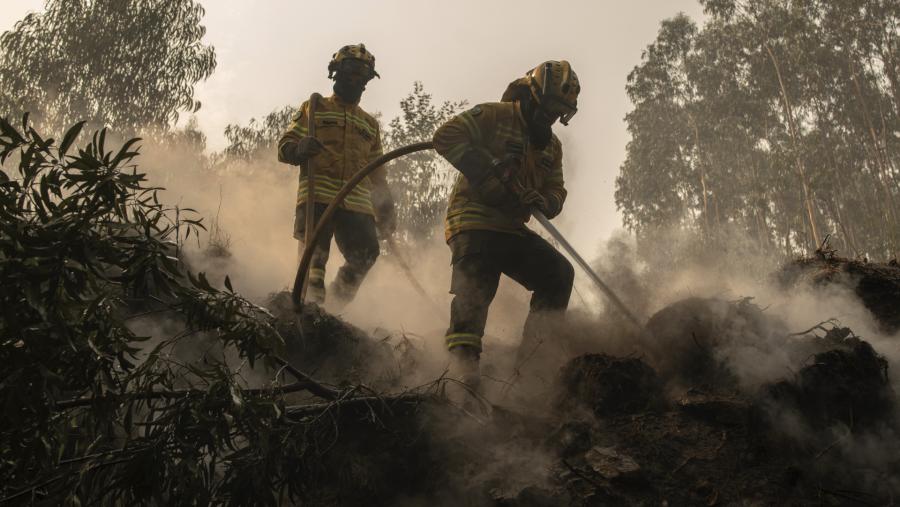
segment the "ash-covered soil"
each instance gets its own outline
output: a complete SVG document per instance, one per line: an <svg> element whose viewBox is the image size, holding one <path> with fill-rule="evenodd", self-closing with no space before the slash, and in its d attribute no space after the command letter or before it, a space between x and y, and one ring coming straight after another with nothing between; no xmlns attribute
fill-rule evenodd
<svg viewBox="0 0 900 507"><path fill-rule="evenodd" d="M309 505L461 505L484 506L718 505L890 505L900 494L900 424L888 361L864 339L846 328L826 323L798 336L747 299L738 301L692 298L668 305L649 319L640 353L621 358L603 353L604 336L584 337L599 344L596 352L579 355L556 367L552 390L526 403L504 404L505 399L455 403L445 396L441 381L414 392L398 390L404 380L384 371L384 365L408 360L421 351L393 346L366 334L315 308L306 309L298 321L288 309L272 305L292 343L292 360L336 385L374 384L393 392L363 403L335 404L325 413L309 414L309 454L298 457L297 471L310 477L302 496ZM856 281L890 296L895 278L890 266L876 270L846 262L838 269L888 278L882 283ZM876 315L885 323L897 322L899 305Z"/></svg>

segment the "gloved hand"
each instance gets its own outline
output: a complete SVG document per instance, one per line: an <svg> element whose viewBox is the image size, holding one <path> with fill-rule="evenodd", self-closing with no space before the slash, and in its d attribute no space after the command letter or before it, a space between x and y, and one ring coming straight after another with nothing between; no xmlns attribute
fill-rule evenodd
<svg viewBox="0 0 900 507"><path fill-rule="evenodd" d="M506 186L496 174L489 173L478 183L475 189L480 198L483 203L493 207L503 207L516 203L514 196L507 190Z"/></svg>
<svg viewBox="0 0 900 507"><path fill-rule="evenodd" d="M395 203L391 194L385 189L377 189L372 191L372 198L376 221L376 225L380 233L385 237L393 235L396 231L397 227L397 215Z"/></svg>
<svg viewBox="0 0 900 507"><path fill-rule="evenodd" d="M535 209L546 215L549 207L549 204L547 200L541 193L534 189L524 189L519 196L520 201L523 207L527 209Z"/></svg>
<svg viewBox="0 0 900 507"><path fill-rule="evenodd" d="M324 149L324 145L316 138L309 136L305 136L298 141L288 145L285 153L288 159L291 163L298 164L304 163L311 158L319 154Z"/></svg>

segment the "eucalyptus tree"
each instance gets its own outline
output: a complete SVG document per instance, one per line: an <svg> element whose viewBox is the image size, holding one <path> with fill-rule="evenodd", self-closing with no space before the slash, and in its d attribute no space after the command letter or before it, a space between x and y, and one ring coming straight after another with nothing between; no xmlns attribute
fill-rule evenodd
<svg viewBox="0 0 900 507"><path fill-rule="evenodd" d="M144 130L165 131L174 125L180 112L195 112L202 106L194 97L194 85L211 75L216 65L214 48L203 43L205 29L201 22L205 11L196 0L47 0L44 11L29 14L0 37L0 113L14 117L29 111L39 125L58 132L66 126L85 119L94 128L106 126L126 135Z"/></svg>
<svg viewBox="0 0 900 507"><path fill-rule="evenodd" d="M899 6L893 1L828 2L816 0L702 0L708 18L703 27L680 32L673 27L694 25L682 15L662 23L659 33L629 77L627 90L635 108L626 118L632 137L617 185L617 203L624 213L626 225L638 231L651 224L678 224L708 233L723 225L743 230L766 248L776 248L789 255L818 248L828 233L838 247L850 254L893 258L900 248L900 182L897 156L900 134L896 96ZM681 53L666 50L677 33L682 33Z"/></svg>
<svg viewBox="0 0 900 507"><path fill-rule="evenodd" d="M388 179L397 204L398 218L398 231L407 241L416 241L430 238L445 214L447 201L456 173L442 158L432 151L415 153L394 162L388 172ZM415 82L412 91L400 101L401 113L390 121L383 131L383 143L386 151L417 142L430 141L435 130L465 107L466 101L446 101L435 105L431 94L425 91L422 82Z"/></svg>

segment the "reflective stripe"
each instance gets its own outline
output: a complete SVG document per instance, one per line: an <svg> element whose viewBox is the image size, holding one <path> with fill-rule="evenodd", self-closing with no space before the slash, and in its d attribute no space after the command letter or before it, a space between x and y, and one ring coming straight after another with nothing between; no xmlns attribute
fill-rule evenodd
<svg viewBox="0 0 900 507"><path fill-rule="evenodd" d="M371 200L371 191L361 185L357 185L347 196L342 203L342 207L349 210L369 214L374 214L373 206ZM321 202L327 204L334 200L344 184L342 180L335 179L323 174L316 174L315 197L316 202ZM301 177L299 182L297 196L297 205L300 205L306 201L308 192L308 184L304 177Z"/></svg>
<svg viewBox="0 0 900 507"><path fill-rule="evenodd" d="M450 149L446 154L445 157L451 164L455 164L459 162L464 154L470 149L470 144L461 144Z"/></svg>
<svg viewBox="0 0 900 507"><path fill-rule="evenodd" d="M320 287L312 284L308 284L306 288L306 301L313 303L320 304L324 303L326 295L326 291L323 285Z"/></svg>
<svg viewBox="0 0 900 507"><path fill-rule="evenodd" d="M373 136L377 135L377 130L364 119L350 113L321 111L323 112L316 112L316 118L329 119L329 118L340 119L346 118L348 120L352 123L361 127L369 132Z"/></svg>
<svg viewBox="0 0 900 507"><path fill-rule="evenodd" d="M523 137L523 132L518 129L503 125L496 125L496 135L499 137L506 137L512 140L520 141Z"/></svg>
<svg viewBox="0 0 900 507"><path fill-rule="evenodd" d="M537 149L529 142L527 130L518 107L512 103L488 103L477 106L485 113L474 116L470 113L462 113L440 130L443 134L434 138L435 148L452 164L457 165L468 149L485 149L488 158L503 159L511 154L517 158L522 155L522 166L511 171L515 183L523 188L538 190L548 201L548 215L557 215L561 210L566 197L561 162L562 152L559 140L553 135L550 143L542 150ZM470 187L464 176L460 175L452 191L445 221L445 236L447 240L463 230L487 230L521 235L530 233L526 225L530 217L527 213L505 208L501 209L486 206L477 190ZM473 142L482 136L481 143Z"/></svg>
<svg viewBox="0 0 900 507"><path fill-rule="evenodd" d="M472 140L476 144L480 143L481 139L481 132L477 122L468 112L462 114L458 117L462 122L468 131Z"/></svg>
<svg viewBox="0 0 900 507"><path fill-rule="evenodd" d="M345 104L333 96L322 98L318 105L315 117L318 122L329 123L333 120L339 124L337 128L322 128L320 140L326 141L329 149L323 152L312 161L316 164L316 189L313 198L316 202L327 204L331 203L347 179L370 161L382 155L380 131L377 121L356 105ZM367 178L351 191L341 205L341 209L373 215L370 192L372 182ZM279 160L284 161L283 147L286 142L295 142L308 134L309 104L305 101L301 106L301 112L293 118L289 127L279 140L278 145ZM301 175L297 195L297 205L307 202L308 192L304 179Z"/></svg>
<svg viewBox="0 0 900 507"><path fill-rule="evenodd" d="M484 229L517 234L525 234L526 228L521 220L507 215L498 210L469 201L465 205L453 207L446 217L445 222L446 235L447 239L464 230L479 229Z"/></svg>
<svg viewBox="0 0 900 507"><path fill-rule="evenodd" d="M315 281L324 281L326 273L324 269L311 268L309 270L309 274L308 278L311 283Z"/></svg>
<svg viewBox="0 0 900 507"><path fill-rule="evenodd" d="M446 335L445 339L448 350L458 346L472 346L480 351L482 348L482 336L472 333L453 333Z"/></svg>

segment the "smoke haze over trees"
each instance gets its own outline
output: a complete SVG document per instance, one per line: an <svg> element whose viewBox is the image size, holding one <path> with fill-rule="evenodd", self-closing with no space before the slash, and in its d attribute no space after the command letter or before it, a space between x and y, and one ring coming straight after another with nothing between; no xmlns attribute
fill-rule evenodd
<svg viewBox="0 0 900 507"><path fill-rule="evenodd" d="M628 78L627 93L635 106L626 119L632 138L616 186L616 201L627 227L642 236L662 227L686 227L709 239L724 227L737 227L755 240L761 249L790 255L815 250L829 233L833 236L832 245L849 254L892 259L900 249L900 91L900 36L900 4L894 1L754 1L710 0L701 2L710 18L702 27L683 15L664 21L658 35Z"/></svg>
<svg viewBox="0 0 900 507"><path fill-rule="evenodd" d="M193 0L48 0L44 12L29 14L0 38L0 111L15 118L28 111L40 126L59 132L78 121L86 120L91 128L109 127L124 135L150 130L165 131L175 124L180 112L191 112L200 109L200 103L194 100L194 85L212 74L217 64L213 47L202 44L205 28L200 24L204 13L200 4Z"/></svg>

